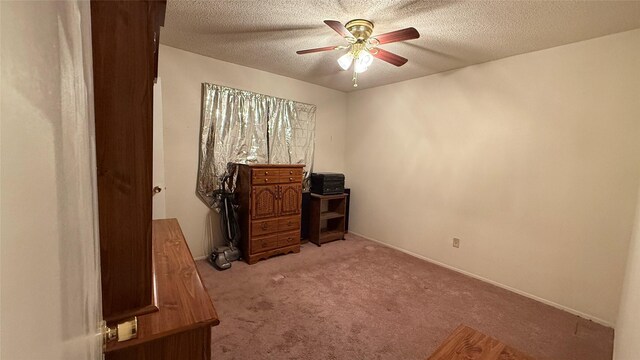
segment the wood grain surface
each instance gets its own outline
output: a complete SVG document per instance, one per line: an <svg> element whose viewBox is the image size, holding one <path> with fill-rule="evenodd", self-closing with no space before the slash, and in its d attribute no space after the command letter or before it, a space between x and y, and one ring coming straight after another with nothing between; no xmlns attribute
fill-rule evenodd
<svg viewBox="0 0 640 360"><path fill-rule="evenodd" d="M105 360L208 360L211 356L211 328L198 328L193 330L172 335L148 342L142 344L106 354Z"/></svg>
<svg viewBox="0 0 640 360"><path fill-rule="evenodd" d="M460 325L440 346L427 360L535 360L523 353L509 346L474 329L464 325Z"/></svg>
<svg viewBox="0 0 640 360"><path fill-rule="evenodd" d="M210 298L203 284L177 220L173 219L153 220L153 255L157 293L157 301L158 311L138 317L138 338L130 341L118 343L110 343L106 349L106 353L138 345L176 334L200 328L208 328L219 324L218 316Z"/></svg>
<svg viewBox="0 0 640 360"><path fill-rule="evenodd" d="M272 256L290 253L296 253L300 251L300 231L301 221L303 165L281 164L237 164L237 179L235 193L239 205L238 217L241 230L243 258L247 263L252 264Z"/></svg>
<svg viewBox="0 0 640 360"><path fill-rule="evenodd" d="M347 194L320 195L312 193L311 198L309 224L309 241L319 246L324 243L330 242L335 240L344 239L345 229L345 221ZM323 202L326 203L326 211L323 211Z"/></svg>
<svg viewBox="0 0 640 360"><path fill-rule="evenodd" d="M154 31L156 19L162 16L153 12L164 10L147 1L91 1L91 9L96 148L103 314L104 320L111 321L155 310L152 304L151 214L152 208L151 192L152 186L152 94L154 75Z"/></svg>

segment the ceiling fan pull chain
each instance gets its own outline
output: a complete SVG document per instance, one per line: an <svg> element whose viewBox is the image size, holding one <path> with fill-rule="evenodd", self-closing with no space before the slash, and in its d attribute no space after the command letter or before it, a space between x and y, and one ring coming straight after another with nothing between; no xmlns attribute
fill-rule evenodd
<svg viewBox="0 0 640 360"><path fill-rule="evenodd" d="M353 83L353 87L357 87L358 86L357 81L357 79L358 73L354 71L353 74L353 79L352 77Z"/></svg>

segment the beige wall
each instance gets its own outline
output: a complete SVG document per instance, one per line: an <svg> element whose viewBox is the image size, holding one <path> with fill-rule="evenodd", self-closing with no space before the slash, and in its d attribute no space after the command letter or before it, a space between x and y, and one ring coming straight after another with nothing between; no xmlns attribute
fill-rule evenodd
<svg viewBox="0 0 640 360"><path fill-rule="evenodd" d="M349 94L346 157L347 181L353 192L350 230L399 248L542 299L607 324L613 324L616 318L638 190L640 169L640 29L610 36L503 59L458 70ZM452 248L452 237L461 238L460 249Z"/></svg>
<svg viewBox="0 0 640 360"><path fill-rule="evenodd" d="M0 330L2 346L0 357L7 360L33 359L88 360L102 358L101 338L96 335L101 314L95 188L95 167L93 130L90 13L88 1L67 1L63 2L0 2L2 38L1 43L1 187L2 196L1 221L1 285Z"/></svg>
<svg viewBox="0 0 640 360"><path fill-rule="evenodd" d="M346 98L344 93L293 79L225 62L166 46L160 46L159 75L162 79L163 99L166 200L166 217L177 217L194 256L198 257L206 255L210 250L209 243L212 237L219 241L217 214L211 218L212 212L196 197L195 192L198 158L200 114L201 106L201 82L208 82L242 89L317 105L316 124L315 171L336 171L341 172L345 170L345 138Z"/></svg>
<svg viewBox="0 0 640 360"><path fill-rule="evenodd" d="M616 325L614 349L614 359L619 360L632 360L637 358L640 353L640 244L640 198L639 196L636 212L635 230L629 248L629 252L618 317Z"/></svg>

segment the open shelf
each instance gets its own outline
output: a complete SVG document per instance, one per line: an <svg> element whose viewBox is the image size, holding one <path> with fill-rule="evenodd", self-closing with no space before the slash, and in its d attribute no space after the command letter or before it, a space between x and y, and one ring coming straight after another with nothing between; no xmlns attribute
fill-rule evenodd
<svg viewBox="0 0 640 360"><path fill-rule="evenodd" d="M314 243L319 246L324 243L340 239L344 239L345 229L346 194L328 195L311 194L310 224L309 235L309 241Z"/></svg>
<svg viewBox="0 0 640 360"><path fill-rule="evenodd" d="M344 235L344 231L340 230L330 230L322 229L319 236L320 242L321 243L328 242L330 241L343 239Z"/></svg>
<svg viewBox="0 0 640 360"><path fill-rule="evenodd" d="M343 217L346 215L343 213L328 211L324 212L323 211L320 215L320 221L325 220Z"/></svg>
<svg viewBox="0 0 640 360"><path fill-rule="evenodd" d="M327 195L323 195L312 193L311 192L311 197L319 198L320 199L325 200L340 199L344 197L346 195L344 194L337 194Z"/></svg>

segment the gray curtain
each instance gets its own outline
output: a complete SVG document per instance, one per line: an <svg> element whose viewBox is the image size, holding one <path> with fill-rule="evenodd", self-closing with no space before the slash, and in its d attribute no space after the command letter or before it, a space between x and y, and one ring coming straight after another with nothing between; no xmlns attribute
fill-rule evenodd
<svg viewBox="0 0 640 360"><path fill-rule="evenodd" d="M311 172L313 160L316 106L237 89L207 83L203 83L199 170L197 184L197 195L210 207L215 207L216 200L213 193L219 186L220 182L228 171L228 163L242 163L305 164L305 178Z"/></svg>

